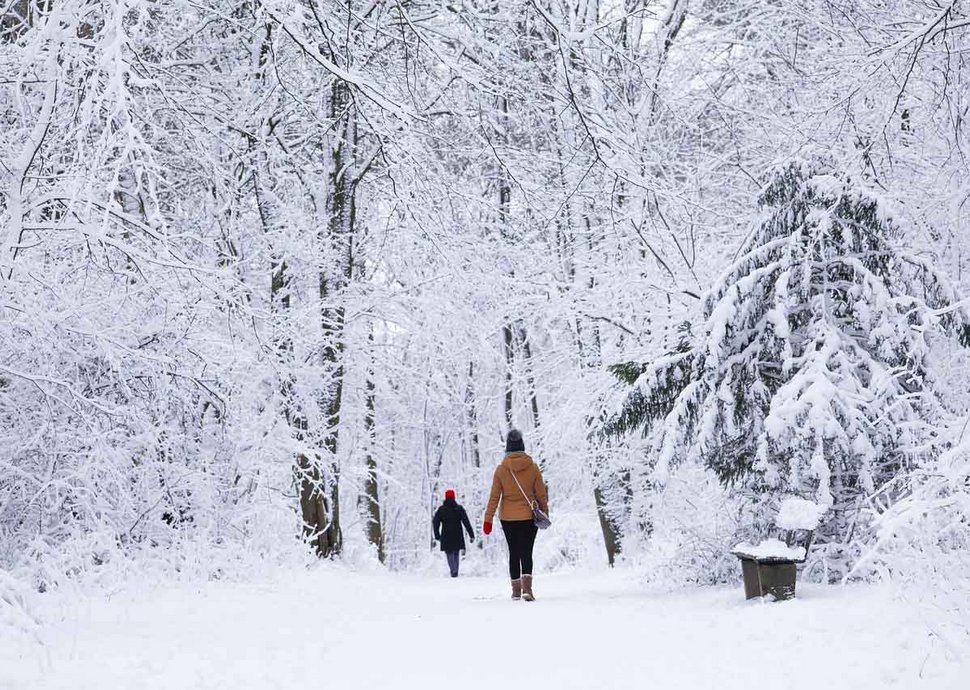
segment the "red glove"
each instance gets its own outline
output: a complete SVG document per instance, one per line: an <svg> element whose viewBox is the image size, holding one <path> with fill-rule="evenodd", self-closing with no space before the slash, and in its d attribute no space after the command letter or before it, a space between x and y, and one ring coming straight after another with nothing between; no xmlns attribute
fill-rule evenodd
<svg viewBox="0 0 970 690"><path fill-rule="evenodd" d="M485 521L483 527L483 532L485 535L489 535L491 533L492 529L492 522L488 521Z"/></svg>

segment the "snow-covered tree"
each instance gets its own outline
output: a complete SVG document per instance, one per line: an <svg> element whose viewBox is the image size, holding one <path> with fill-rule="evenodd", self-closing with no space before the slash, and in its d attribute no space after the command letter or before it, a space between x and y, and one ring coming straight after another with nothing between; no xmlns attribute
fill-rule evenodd
<svg viewBox="0 0 970 690"><path fill-rule="evenodd" d="M300 549L301 535L320 555L384 553L391 568L410 567L427 555L429 513L445 482L463 491L473 512L509 419L525 430L552 487L560 536L572 510L576 533L547 548L555 559L582 540L615 557L628 534L648 533L656 496L651 474L631 460L648 439L602 440L588 434L600 392L615 384L602 362L653 361L677 339L674 324L695 314L700 296L727 264L756 211L757 170L814 142L852 151L874 181L907 201L906 243L959 280L966 255L966 111L970 80L965 7L862 0L833 13L825 0L766 5L756 0L613 2L530 0L384 3L367 0L114 2L13 0L0 11L0 422L0 566L35 568L41 553L62 574L117 553L174 554L195 540L242 555Z"/></svg>
<svg viewBox="0 0 970 690"><path fill-rule="evenodd" d="M793 493L810 497L831 508L819 535L830 542L851 541L863 498L904 474L936 442L934 424L941 419L940 403L934 391L931 351L934 335L947 332L970 346L970 321L947 281L926 261L902 248L901 215L857 176L837 171L832 163L817 159L788 163L771 173L760 199L763 214L737 258L704 297L702 323L686 332L679 348L649 365L621 365L614 372L635 387L606 429L616 435L636 429L651 433L659 476L675 461L701 460L725 482L752 496L768 520L781 495Z"/></svg>

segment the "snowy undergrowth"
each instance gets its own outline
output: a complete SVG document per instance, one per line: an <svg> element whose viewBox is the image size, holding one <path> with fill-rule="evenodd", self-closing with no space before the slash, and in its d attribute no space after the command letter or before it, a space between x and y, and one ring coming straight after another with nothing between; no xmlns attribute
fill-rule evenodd
<svg viewBox="0 0 970 690"><path fill-rule="evenodd" d="M712 473L697 465L683 465L673 469L663 487L657 493L651 509L652 529L648 538L638 544L628 542L629 549L622 559L638 569L652 588L675 589L691 584L712 584L737 581L740 573L735 557L728 553L742 531L744 515L740 501L726 490Z"/></svg>
<svg viewBox="0 0 970 690"><path fill-rule="evenodd" d="M166 587L178 583L188 586L198 586L210 581L251 582L270 577L282 570L297 570L312 567L315 561L306 548L297 540L283 540L270 548L256 541L246 546L233 542L216 543L197 534L188 534L163 548L146 544L122 549L113 538L103 535L91 534L63 543L56 549L36 545L36 558L27 566L11 571L0 569L0 637L18 632L28 634L43 643L50 621L44 618L51 611L48 601L62 601L78 598L110 596L147 587Z"/></svg>
<svg viewBox="0 0 970 690"><path fill-rule="evenodd" d="M9 574L0 569L0 638L16 635L23 636L42 644L42 623L38 617L38 603L34 592L22 582L15 579Z"/></svg>
<svg viewBox="0 0 970 690"><path fill-rule="evenodd" d="M711 472L697 465L685 464L673 468L664 484L657 488L649 512L652 527L648 535L637 541L631 538L624 543L626 551L620 560L641 572L645 583L652 589L671 590L693 585L712 585L739 582L741 575L738 560L731 552L740 541L756 542L780 537L780 527L766 528L760 525L749 501L722 485ZM858 561L860 547L835 544L816 544L809 549L805 564L799 567L799 581L823 583L834 582L833 574L849 567L845 563ZM875 582L889 579L887 572L861 567L851 579ZM629 530L634 535L641 531Z"/></svg>
<svg viewBox="0 0 970 690"><path fill-rule="evenodd" d="M955 442L952 448L914 474L910 493L882 514L878 520L878 541L864 556L858 568L875 570L896 583L901 596L918 604L932 622L933 633L953 651L970 649L970 439L962 437L963 431L954 435Z"/></svg>

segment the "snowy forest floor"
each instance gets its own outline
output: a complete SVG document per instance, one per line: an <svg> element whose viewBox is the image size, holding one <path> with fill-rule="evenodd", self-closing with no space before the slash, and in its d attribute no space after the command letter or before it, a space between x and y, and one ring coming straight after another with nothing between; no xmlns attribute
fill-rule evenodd
<svg viewBox="0 0 970 690"><path fill-rule="evenodd" d="M450 688L457 690L504 687L564 690L575 688L741 689L778 680L784 688L966 688L970 662L944 650L920 607L895 598L887 587L799 585L798 599L786 602L744 601L741 587L692 588L674 593L650 592L630 570L536 576L536 603L512 602L500 577L448 577L360 573L324 566L250 583L212 582L199 586L129 587L110 596L48 597L37 612L44 624L39 639L0 630L0 687L4 690L106 690L296 688Z"/></svg>

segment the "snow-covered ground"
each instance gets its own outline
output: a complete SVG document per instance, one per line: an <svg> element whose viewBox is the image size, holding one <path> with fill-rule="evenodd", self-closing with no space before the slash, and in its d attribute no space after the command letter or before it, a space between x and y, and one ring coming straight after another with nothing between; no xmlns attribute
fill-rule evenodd
<svg viewBox="0 0 970 690"><path fill-rule="evenodd" d="M691 589L675 593L651 593L628 571L537 576L535 603L512 602L501 578L360 574L325 566L252 584L220 582L123 591L107 596L44 600L37 614L44 620L43 643L0 629L0 687L4 690L159 690L279 688L452 688L456 690L533 687L548 690L619 688L722 690L772 686L789 689L970 688L970 663L943 650L918 607L895 599L886 588L867 586L829 587L800 585L797 600L775 603L744 601L741 587Z"/></svg>

